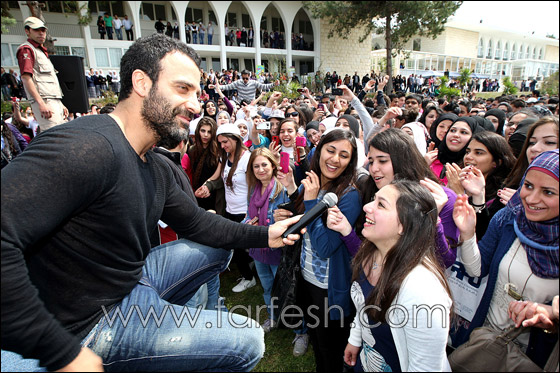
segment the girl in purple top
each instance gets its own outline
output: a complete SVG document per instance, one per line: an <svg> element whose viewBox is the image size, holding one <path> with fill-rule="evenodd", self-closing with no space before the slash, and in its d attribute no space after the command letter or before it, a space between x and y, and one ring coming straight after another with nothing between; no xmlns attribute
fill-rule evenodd
<svg viewBox="0 0 560 373"><path fill-rule="evenodd" d="M394 180L406 179L419 182L430 191L436 201L439 217L437 225L437 253L441 262L445 267L449 267L456 261L456 246L459 232L453 220L453 205L457 196L451 189L441 186L435 176L414 144L411 137L399 129L389 129L378 134L370 141L368 156L369 164L368 168L370 177L360 179L357 186L361 192L363 204L371 202L376 192L384 186L389 184ZM361 243L361 239L356 232L361 233L365 218L363 212L358 220L355 231L348 223L345 218L336 207L329 210L327 222L328 228L340 232L345 243L351 255L355 255Z"/></svg>

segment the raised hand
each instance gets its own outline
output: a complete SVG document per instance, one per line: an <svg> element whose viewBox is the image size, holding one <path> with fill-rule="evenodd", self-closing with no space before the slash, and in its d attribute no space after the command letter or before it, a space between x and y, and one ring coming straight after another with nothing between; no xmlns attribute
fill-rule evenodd
<svg viewBox="0 0 560 373"><path fill-rule="evenodd" d="M352 231L352 227L345 216L340 210L337 205L333 207L328 209L328 213L326 222L328 228L332 230L340 233L344 237L349 235Z"/></svg>
<svg viewBox="0 0 560 373"><path fill-rule="evenodd" d="M304 196L304 200L313 200L317 199L320 188L320 181L318 176L314 171L305 172L307 176L303 181L302 179L302 183L305 189Z"/></svg>
<svg viewBox="0 0 560 373"><path fill-rule="evenodd" d="M470 196L479 196L483 197L485 193L485 180L484 176L481 171L477 168L473 166L468 166L463 168L459 174L461 184L466 192Z"/></svg>
<svg viewBox="0 0 560 373"><path fill-rule="evenodd" d="M445 166L446 170L446 174L448 182L448 187L454 191L457 195L466 193L462 185L460 180L459 173L461 172L461 168L457 164L453 163L451 164L447 163Z"/></svg>
<svg viewBox="0 0 560 373"><path fill-rule="evenodd" d="M448 197L444 190L442 186L434 181L428 178L424 178L423 180L420 180L420 184L427 188L430 192L434 198L437 207L438 215L448 201Z"/></svg>
<svg viewBox="0 0 560 373"><path fill-rule="evenodd" d="M476 221L476 214L472 206L469 204L467 195L458 195L456 201L454 205L453 218L455 223L460 232L462 242L471 238L475 235Z"/></svg>

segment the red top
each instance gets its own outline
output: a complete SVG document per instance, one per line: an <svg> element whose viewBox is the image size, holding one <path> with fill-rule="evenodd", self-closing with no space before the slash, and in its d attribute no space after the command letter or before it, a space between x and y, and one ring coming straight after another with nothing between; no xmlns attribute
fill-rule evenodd
<svg viewBox="0 0 560 373"><path fill-rule="evenodd" d="M29 46L26 45L18 49L17 53L17 57L18 63L20 70L20 75L23 75L24 73L28 73L33 76L33 68L35 61L35 55L33 51ZM43 51L48 59L47 49L31 39L26 40L37 48Z"/></svg>

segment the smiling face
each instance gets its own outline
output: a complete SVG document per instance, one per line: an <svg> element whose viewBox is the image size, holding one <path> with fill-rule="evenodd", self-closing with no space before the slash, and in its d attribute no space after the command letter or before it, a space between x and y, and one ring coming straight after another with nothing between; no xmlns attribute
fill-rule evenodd
<svg viewBox="0 0 560 373"><path fill-rule="evenodd" d="M263 156L259 155L255 159L252 165L253 171L256 178L264 184L269 183L273 176L273 171L274 169L269 159Z"/></svg>
<svg viewBox="0 0 560 373"><path fill-rule="evenodd" d="M530 163L540 154L545 151L551 150L558 149L558 131L554 124L552 122L544 124L540 126L535 129L532 135L529 139L529 143L526 154L529 162Z"/></svg>
<svg viewBox="0 0 560 373"><path fill-rule="evenodd" d="M334 180L342 174L350 162L352 157L352 151L353 151L351 143L347 140L339 140L324 144L321 150L319 163L322 177L327 180L322 180L322 185L324 185L323 181L329 181Z"/></svg>
<svg viewBox="0 0 560 373"><path fill-rule="evenodd" d="M485 177L496 167L496 163L493 159L492 155L488 149L485 145L478 141L473 139L467 147L465 155L463 159L465 166L475 166L482 172Z"/></svg>
<svg viewBox="0 0 560 373"><path fill-rule="evenodd" d="M447 146L450 151L457 152L463 149L467 145L470 140L472 136L472 132L470 126L465 122L459 122L454 123L449 130L447 134L446 141Z"/></svg>
<svg viewBox="0 0 560 373"><path fill-rule="evenodd" d="M294 108L290 108L286 110L286 115L285 113L286 118L291 117L299 126L299 113Z"/></svg>
<svg viewBox="0 0 560 373"><path fill-rule="evenodd" d="M312 128L308 130L307 131L307 136L312 144L315 146L319 143L321 136L320 132Z"/></svg>
<svg viewBox="0 0 560 373"><path fill-rule="evenodd" d="M540 222L549 220L559 216L559 197L558 180L547 174L535 169L530 169L527 173L525 180L520 192L520 195L527 219L531 221Z"/></svg>
<svg viewBox="0 0 560 373"><path fill-rule="evenodd" d="M270 118L269 120L271 125L270 130L271 135L274 136L278 136L279 134L279 130L280 120L277 118Z"/></svg>
<svg viewBox="0 0 560 373"><path fill-rule="evenodd" d="M403 231L403 228L398 218L398 213L396 204L400 195L397 189L392 185L387 185L379 190L374 197L374 201L369 203L364 206L365 218L364 228L361 233L365 238L380 248L390 248L395 245Z"/></svg>
<svg viewBox="0 0 560 373"><path fill-rule="evenodd" d="M452 123L453 123L452 120L442 120L438 125L436 131L436 137L441 141L443 141L444 137Z"/></svg>
<svg viewBox="0 0 560 373"><path fill-rule="evenodd" d="M292 121L288 121L283 123L280 129L279 136L281 142L283 146L289 148L295 146L295 141L297 134L297 124Z"/></svg>
<svg viewBox="0 0 560 373"><path fill-rule="evenodd" d="M212 102L208 102L206 105L206 110L210 116L212 116L216 114L216 107L214 103Z"/></svg>
<svg viewBox="0 0 560 373"><path fill-rule="evenodd" d="M147 96L142 102L141 115L149 129L154 131L156 139L164 138L179 127L188 128L193 115L200 113L200 106L198 102L200 91L199 81L200 77L199 69L191 58L179 52L168 53L160 62L161 68L157 85L153 84Z"/></svg>
<svg viewBox="0 0 560 373"><path fill-rule="evenodd" d="M218 127L222 125L230 122L230 120L227 114L228 113L222 112L217 116L216 120Z"/></svg>
<svg viewBox="0 0 560 373"><path fill-rule="evenodd" d="M389 154L381 151L371 146L368 153L369 172L377 187L379 189L391 183L394 179L394 172L391 159Z"/></svg>

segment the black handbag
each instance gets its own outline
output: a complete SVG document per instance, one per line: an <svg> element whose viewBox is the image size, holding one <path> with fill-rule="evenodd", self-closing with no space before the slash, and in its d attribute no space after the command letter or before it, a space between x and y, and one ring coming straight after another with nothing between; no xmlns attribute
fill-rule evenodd
<svg viewBox="0 0 560 373"><path fill-rule="evenodd" d="M275 306L273 313L277 316L278 326L286 328L296 328L300 326L301 322L301 317L293 317L289 315L297 313L295 309L285 309L289 306L295 306L296 304L298 285L301 279L301 272L300 261L302 246L302 240L300 239L293 245L282 247L282 258L276 273L271 292L271 304Z"/></svg>

